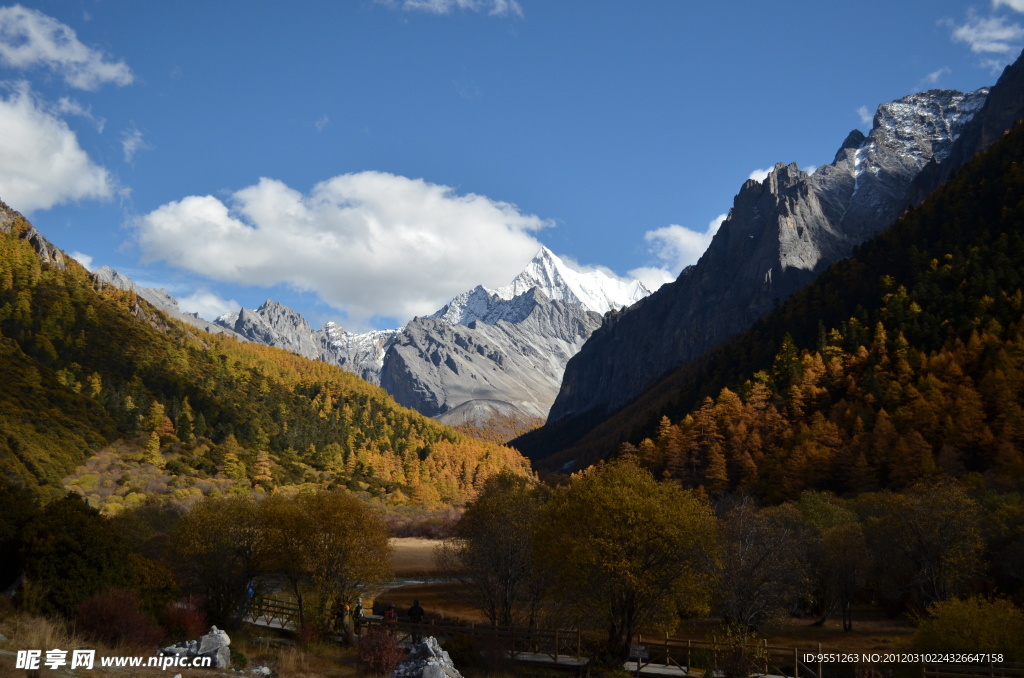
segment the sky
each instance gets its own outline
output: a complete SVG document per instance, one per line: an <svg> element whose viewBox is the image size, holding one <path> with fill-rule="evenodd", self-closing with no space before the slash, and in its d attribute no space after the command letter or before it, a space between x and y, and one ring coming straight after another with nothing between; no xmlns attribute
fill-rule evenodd
<svg viewBox="0 0 1024 678"><path fill-rule="evenodd" d="M596 268L657 287L700 257L747 178L761 179L776 162L797 162L804 170L829 163L850 129L868 130L878 104L933 87L967 91L991 84L1024 47L1024 0L858 0L769 2L646 0L347 0L339 2L40 0L0 8L0 198L27 216L50 240L92 269L108 264L144 286L165 287L185 310L208 318L271 298L299 310L315 328L331 319L351 331L396 327L479 284L492 288L508 283L544 245L581 269Z"/></svg>

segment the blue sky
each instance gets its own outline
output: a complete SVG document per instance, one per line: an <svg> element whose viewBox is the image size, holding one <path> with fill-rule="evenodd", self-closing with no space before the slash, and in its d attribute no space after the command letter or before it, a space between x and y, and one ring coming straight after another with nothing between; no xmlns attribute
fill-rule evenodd
<svg viewBox="0 0 1024 678"><path fill-rule="evenodd" d="M24 212L56 244L93 267L110 265L146 285L167 287L188 308L208 317L238 304L254 307L268 297L292 305L316 326L333 319L352 331L395 326L478 284L497 288L519 272L542 244L582 266L596 266L658 283L697 259L743 181L779 161L808 167L828 163L851 128L867 129L877 104L933 87L970 90L992 83L1024 45L1024 0L834 1L750 2L510 0L354 0L343 2L43 0L0 9L0 198Z"/></svg>

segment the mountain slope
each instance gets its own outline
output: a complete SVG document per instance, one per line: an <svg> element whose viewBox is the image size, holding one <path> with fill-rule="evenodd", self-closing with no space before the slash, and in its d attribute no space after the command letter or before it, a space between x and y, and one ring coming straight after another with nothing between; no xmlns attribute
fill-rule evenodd
<svg viewBox="0 0 1024 678"><path fill-rule="evenodd" d="M652 466L692 483L754 492L774 500L789 498L808 488L855 491L883 486L899 487L938 470L983 473L998 487L1017 486L1024 478L1024 408L1024 232L1024 128L1020 125L881 235L863 245L746 332L675 371L611 418L599 423L577 443L543 461L549 467L585 465L615 452L626 441L645 454Z"/></svg>
<svg viewBox="0 0 1024 678"><path fill-rule="evenodd" d="M852 494L882 488L901 489L926 476L975 474L975 481L1000 491L1024 489L1024 230L1024 122L880 236L859 247L850 259L840 262L741 337L677 371L589 437L589 442L627 431L631 445L657 473L717 493L733 490L775 502L797 498L808 488Z"/></svg>
<svg viewBox="0 0 1024 678"><path fill-rule="evenodd" d="M849 255L855 245L885 228L902 212L938 167L948 167L964 154L960 137L973 135L972 119L990 123L987 89L969 94L935 91L916 94L879 107L869 136L853 131L842 144L833 162L809 176L794 165L777 165L763 182L748 181L737 196L729 216L698 263L684 270L678 279L621 313L610 316L567 367L563 383L545 427L515 440L516 446L535 459L573 445L582 436L653 386L661 377L749 327L836 260ZM992 91L1001 102L1015 72L1022 66L1011 67Z"/></svg>
<svg viewBox="0 0 1024 678"><path fill-rule="evenodd" d="M201 318L196 314L183 313L179 307L178 301L163 288L147 288L137 285L134 281L108 266L104 266L93 272L93 276L99 281L125 291L133 292L156 308L175 319L210 333L221 333L228 332L231 336L240 337L229 329Z"/></svg>
<svg viewBox="0 0 1024 678"><path fill-rule="evenodd" d="M6 384L0 391L0 472L54 497L63 492L62 479L88 460L100 463L68 481L108 511L156 493L184 500L206 493L262 491L285 485L342 486L399 503L409 500L426 505L461 503L472 497L478 482L504 468L525 474L529 466L514 450L471 440L419 414L395 404L385 392L340 369L287 352L204 332L167 316L130 290L121 290L100 281L47 242L21 215L0 204L0 372Z"/></svg>

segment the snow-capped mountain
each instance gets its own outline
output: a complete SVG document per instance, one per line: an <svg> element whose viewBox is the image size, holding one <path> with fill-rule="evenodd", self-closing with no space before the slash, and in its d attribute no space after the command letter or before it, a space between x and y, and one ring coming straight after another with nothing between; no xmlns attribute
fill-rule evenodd
<svg viewBox="0 0 1024 678"><path fill-rule="evenodd" d="M603 315L611 310L617 310L634 303L651 293L637 280L623 281L598 269L582 272L572 268L548 249L544 247L511 283L495 291L498 296L505 299L511 299L526 292L535 287L539 289L550 299L580 304L589 310Z"/></svg>
<svg viewBox="0 0 1024 678"><path fill-rule="evenodd" d="M500 307L510 311L506 316L516 315L515 321L501 317L491 322L477 320L464 324L452 324L440 318L416 318L401 331L386 355L381 375L381 384L400 403L449 423L483 423L478 417L488 417L497 408L503 415L523 419L544 419L557 392L566 363L600 324L601 316L577 303L549 299L537 286L510 300L502 300Z"/></svg>
<svg viewBox="0 0 1024 678"><path fill-rule="evenodd" d="M404 328L363 333L349 333L333 322L316 331L294 310L269 300L255 310L241 309L218 318L216 324L249 340L294 351L307 357L337 364L388 390L399 403L453 423L481 423L495 413L506 418L543 419L556 395L565 365L598 326L604 313L621 308L650 293L637 281L624 281L599 270L581 272L571 267L544 247L512 282L493 291L480 286L459 295L432 315L415 319Z"/></svg>
<svg viewBox="0 0 1024 678"><path fill-rule="evenodd" d="M447 323L466 325L477 320L492 324L500 320L518 322L522 319L511 306L502 302L510 301L534 288L539 289L547 299L576 304L601 315L630 305L651 293L637 280L624 281L600 270L581 272L570 267L546 247L542 248L522 272L508 284L492 291L480 286L459 295L441 309L427 318L442 319Z"/></svg>
<svg viewBox="0 0 1024 678"><path fill-rule="evenodd" d="M372 383L379 384L379 378L384 356L399 330L386 330L363 333L348 333L335 323L329 321L322 329L313 330L302 316L292 309L272 300L268 300L255 310L243 309L220 316L215 321L217 325L232 331L250 341L289 350L305 357L339 365Z"/></svg>

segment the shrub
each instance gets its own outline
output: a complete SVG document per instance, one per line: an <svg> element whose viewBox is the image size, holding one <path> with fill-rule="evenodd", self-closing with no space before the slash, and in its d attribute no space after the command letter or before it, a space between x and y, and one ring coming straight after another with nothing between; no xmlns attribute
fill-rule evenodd
<svg viewBox="0 0 1024 678"><path fill-rule="evenodd" d="M111 645L125 645L137 647L157 647L166 636L152 619L144 613L135 592L112 588L92 596L79 606L76 618L77 629L84 635L94 640Z"/></svg>
<svg viewBox="0 0 1024 678"><path fill-rule="evenodd" d="M164 626L170 637L176 641L196 639L205 634L210 627L205 615L202 611L184 603L170 603L166 608L163 616Z"/></svg>
<svg viewBox="0 0 1024 678"><path fill-rule="evenodd" d="M386 675L390 673L404 655L403 651L395 639L383 630L374 629L360 639L358 646L360 660L375 674Z"/></svg>
<svg viewBox="0 0 1024 678"><path fill-rule="evenodd" d="M956 599L933 604L928 610L929 616L924 619L910 642L912 649L919 652L966 653L1003 653L1005 661L1024 661L1024 613L1009 601L1001 599L987 600L976 596L965 600Z"/></svg>
<svg viewBox="0 0 1024 678"><path fill-rule="evenodd" d="M230 665L232 669L243 671L248 668L249 662L248 658L239 650L234 645L229 646L230 658Z"/></svg>
<svg viewBox="0 0 1024 678"><path fill-rule="evenodd" d="M481 665L481 654L480 649L474 636L468 635L456 635L444 643L444 650L447 651L454 665L462 672L468 669L477 668Z"/></svg>
<svg viewBox="0 0 1024 678"><path fill-rule="evenodd" d="M317 627L312 623L307 621L299 627L297 634L300 645L307 645L319 639L321 634L319 633Z"/></svg>

